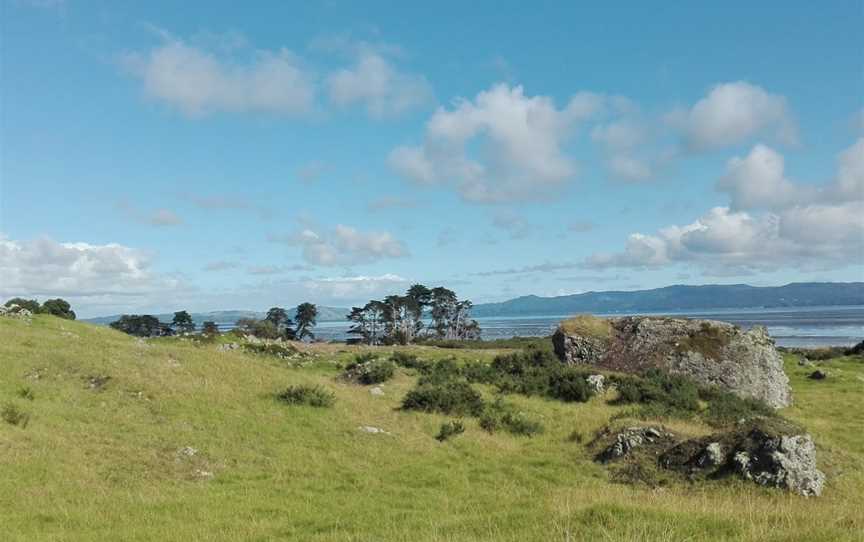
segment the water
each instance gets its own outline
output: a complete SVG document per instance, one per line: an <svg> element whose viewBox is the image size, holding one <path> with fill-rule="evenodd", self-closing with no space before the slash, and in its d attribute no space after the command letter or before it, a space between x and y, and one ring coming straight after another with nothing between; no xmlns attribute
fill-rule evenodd
<svg viewBox="0 0 864 542"><path fill-rule="evenodd" d="M765 309L761 308L745 309L718 309L699 311L670 311L654 313L638 313L710 319L729 322L746 329L754 325L764 325L779 346L795 347L808 346L850 346L864 339L864 306L845 306L841 307L810 307ZM535 317L486 317L477 319L482 329L482 337L486 340L519 336L543 336L551 334L557 325L566 315ZM320 322L314 330L318 338L326 340L344 340L349 326L347 322ZM597 316L623 316L623 313L610 314L600 314ZM233 324L224 323L220 328L229 329Z"/></svg>

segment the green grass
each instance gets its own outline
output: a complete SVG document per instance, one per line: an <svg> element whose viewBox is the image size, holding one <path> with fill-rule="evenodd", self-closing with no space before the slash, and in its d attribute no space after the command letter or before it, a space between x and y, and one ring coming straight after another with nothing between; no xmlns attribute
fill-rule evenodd
<svg viewBox="0 0 864 542"><path fill-rule="evenodd" d="M602 340L607 340L611 338L612 332L612 326L608 319L585 314L569 318L561 322L558 326L566 333L591 337Z"/></svg>
<svg viewBox="0 0 864 542"><path fill-rule="evenodd" d="M515 408L542 423L545 431L530 438L483 431L475 418L463 418L464 434L442 443L434 439L449 416L399 410L403 396L417 384L417 370L400 368L379 397L337 377L357 353L377 349L331 345L304 347L313 353L301 368L275 357L234 351L218 352L215 345L176 340L139 341L112 330L40 315L30 323L0 319L0 405L11 403L30 417L26 427L0 422L0 534L3 540L263 540L358 541L691 540L814 541L861 540L864 512L859 504L864 484L864 361L847 357L818 363L830 374L824 382L806 379L812 368L798 367L794 356L786 356L796 404L782 413L810 429L817 443L820 467L829 475L823 498L807 499L737 481L694 485L678 484L659 490L611 482L609 473L572 434L590 436L627 407L608 405L609 393L582 403L565 403L539 397L507 396ZM333 390L337 399L331 408L286 405L273 399L281 390L303 384ZM455 355L461 361L487 362L505 350L440 349L432 347L381 348L382 358L401 350L432 361ZM669 430L708 434L712 429L695 420L664 421ZM492 387L476 385L487 401L495 399ZM368 434L358 427L377 426L390 434ZM93 376L111 377L95 388L89 383ZM18 396L23 388L31 390L33 400Z"/></svg>

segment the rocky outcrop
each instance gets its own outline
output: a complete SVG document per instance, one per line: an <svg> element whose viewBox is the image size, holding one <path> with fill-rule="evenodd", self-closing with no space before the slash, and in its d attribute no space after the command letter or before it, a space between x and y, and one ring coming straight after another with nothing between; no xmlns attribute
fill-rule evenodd
<svg viewBox="0 0 864 542"><path fill-rule="evenodd" d="M20 319L29 322L33 316L33 313L28 309L16 304L12 304L8 306L0 306L0 317L6 317Z"/></svg>
<svg viewBox="0 0 864 542"><path fill-rule="evenodd" d="M757 325L746 332L731 324L715 321L657 317L623 317L608 319L609 332L601 336L583 333L564 322L553 336L553 343L559 359L568 364L588 364L615 371L638 373L651 368L659 368L672 373L685 375L704 385L716 385L744 397L756 398L775 408L791 405L791 393L788 379L784 372L782 359L765 328Z"/></svg>
<svg viewBox="0 0 864 542"><path fill-rule="evenodd" d="M737 425L724 432L700 438L688 438L670 433L659 427L628 427L616 430L607 429L601 432L592 446L600 450L595 456L596 461L630 472L648 473L658 468L668 476L676 474L692 481L708 481L731 476L737 476L763 486L780 488L804 496L819 496L824 488L825 476L816 466L816 450L811 436L795 425L781 419L763 418ZM636 481L648 481L642 476Z"/></svg>

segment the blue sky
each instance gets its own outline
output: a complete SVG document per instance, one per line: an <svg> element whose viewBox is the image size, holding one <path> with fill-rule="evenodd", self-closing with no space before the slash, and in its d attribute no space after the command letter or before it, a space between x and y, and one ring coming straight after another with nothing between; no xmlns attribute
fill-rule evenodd
<svg viewBox="0 0 864 542"><path fill-rule="evenodd" d="M742 283L765 285L808 280L864 280L864 9L861 2L598 3L594 7L567 2L445 2L423 5L400 2L256 3L253 10L232 2L189 3L3 0L0 21L2 36L0 146L0 296L66 297L84 316L120 312L261 308L307 301L343 306L404 289L412 281L448 286L479 303L527 294L554 295L592 290L652 288L671 284Z"/></svg>

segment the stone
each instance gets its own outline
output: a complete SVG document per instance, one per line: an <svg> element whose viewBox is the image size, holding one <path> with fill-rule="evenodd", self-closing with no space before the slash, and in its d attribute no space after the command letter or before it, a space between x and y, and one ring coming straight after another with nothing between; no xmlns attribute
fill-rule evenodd
<svg viewBox="0 0 864 542"><path fill-rule="evenodd" d="M742 477L764 486L783 488L803 496L820 496L823 489L825 480L824 474L816 468L815 445L809 433L799 435L785 435L767 438L758 443L756 453L740 451L734 455L734 464L737 471Z"/></svg>
<svg viewBox="0 0 864 542"><path fill-rule="evenodd" d="M815 380L823 380L827 378L827 374L826 373L818 369L809 374L808 378Z"/></svg>
<svg viewBox="0 0 864 542"><path fill-rule="evenodd" d="M604 375L596 374L587 376L586 380L589 386L597 393L603 393L605 390L605 379Z"/></svg>
<svg viewBox="0 0 864 542"><path fill-rule="evenodd" d="M28 322L33 318L33 314L30 310L16 304L12 304L8 306L0 306L0 317L5 317L19 319Z"/></svg>
<svg viewBox="0 0 864 542"><path fill-rule="evenodd" d="M605 448L596 458L602 462L608 462L622 457L631 453L633 450L648 444L653 444L667 438L671 438L672 435L654 427L629 427L615 434L610 445Z"/></svg>
<svg viewBox="0 0 864 542"><path fill-rule="evenodd" d="M177 451L178 456L188 457L192 457L198 454L198 450L190 446L186 446Z"/></svg>
<svg viewBox="0 0 864 542"><path fill-rule="evenodd" d="M707 467L709 468L721 465L725 462L726 457L723 451L722 446L719 442L712 442L707 445L697 461L697 464L701 467Z"/></svg>
<svg viewBox="0 0 864 542"><path fill-rule="evenodd" d="M233 343L229 343L221 344L217 346L216 350L222 352L227 352L237 350L242 347L237 343L231 342Z"/></svg>
<svg viewBox="0 0 864 542"><path fill-rule="evenodd" d="M371 395L378 396L383 396L384 394L384 390L379 386L374 386L369 390Z"/></svg>
<svg viewBox="0 0 864 542"><path fill-rule="evenodd" d="M566 364L586 364L609 370L633 373L640 373L650 368L659 368L674 374L687 376L704 385L715 385L741 396L756 398L775 408L791 405L791 392L788 378L783 370L783 361L766 329L760 325L745 331L731 324L717 321L677 318L634 316L607 319L610 333L602 335L581 335L563 322L553 336L553 345L560 360Z"/></svg>
<svg viewBox="0 0 864 542"><path fill-rule="evenodd" d="M358 429L366 433L373 434L385 434L389 435L390 433L380 428L372 426L360 426Z"/></svg>

